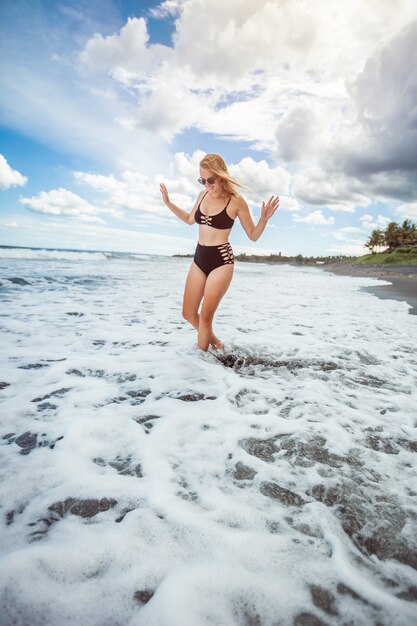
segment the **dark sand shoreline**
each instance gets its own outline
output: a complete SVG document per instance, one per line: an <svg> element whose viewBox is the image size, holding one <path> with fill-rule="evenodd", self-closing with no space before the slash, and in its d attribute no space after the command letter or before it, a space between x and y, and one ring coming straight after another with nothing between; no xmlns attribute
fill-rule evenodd
<svg viewBox="0 0 417 626"><path fill-rule="evenodd" d="M370 277L386 281L392 283L389 285L384 285L368 287L363 287L362 290L373 294L382 299L392 299L401 301L405 301L413 307L408 312L417 315L417 266L406 265L402 266L366 265L341 265L335 264L333 265L321 266L321 269L337 274L341 275L365 277Z"/></svg>

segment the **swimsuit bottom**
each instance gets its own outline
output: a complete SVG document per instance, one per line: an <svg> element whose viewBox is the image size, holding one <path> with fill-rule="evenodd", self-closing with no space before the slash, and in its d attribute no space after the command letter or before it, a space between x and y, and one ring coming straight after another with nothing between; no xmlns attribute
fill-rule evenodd
<svg viewBox="0 0 417 626"><path fill-rule="evenodd" d="M227 243L215 246L205 246L198 243L195 252L194 261L199 268L208 276L210 272L217 268L227 264L231 264L234 265L234 260L233 251L230 243Z"/></svg>

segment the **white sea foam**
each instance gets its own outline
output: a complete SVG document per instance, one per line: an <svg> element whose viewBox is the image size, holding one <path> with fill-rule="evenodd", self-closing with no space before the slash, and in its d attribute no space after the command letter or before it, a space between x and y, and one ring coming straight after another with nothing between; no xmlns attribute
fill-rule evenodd
<svg viewBox="0 0 417 626"><path fill-rule="evenodd" d="M0 259L39 259L80 261L99 260L106 260L106 253L102 252L98 252L62 250L27 248L16 248L0 247Z"/></svg>
<svg viewBox="0 0 417 626"><path fill-rule="evenodd" d="M216 317L215 331L226 343L226 361L195 349L196 333L180 318L182 295L189 259L116 260L105 264L90 257L82 263L60 259L52 265L41 260L1 260L2 308L1 381L9 385L2 388L1 472L2 542L0 557L1 614L5 624L111 626L302 625L309 624L409 626L415 623L416 553L417 358L417 316L409 315L407 303L380 299L359 289L378 282L373 279L330 275L318 269L240 264Z"/></svg>

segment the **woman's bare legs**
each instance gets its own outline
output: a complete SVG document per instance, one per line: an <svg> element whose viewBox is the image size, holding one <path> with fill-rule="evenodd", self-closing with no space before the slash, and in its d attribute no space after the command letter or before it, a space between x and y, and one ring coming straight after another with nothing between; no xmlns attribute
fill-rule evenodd
<svg viewBox="0 0 417 626"><path fill-rule="evenodd" d="M184 291L182 316L198 331L199 329L199 324L200 318L198 311L201 301L203 297L207 278L203 271L193 262L192 263L187 278ZM211 330L211 335L209 339L209 343L216 348L224 346Z"/></svg>
<svg viewBox="0 0 417 626"><path fill-rule="evenodd" d="M215 312L222 298L225 294L229 286L232 279L234 266L231 263L217 268L210 273L206 280L203 296L204 298L200 314L198 330L198 347L206 352L211 341L212 333L212 324Z"/></svg>

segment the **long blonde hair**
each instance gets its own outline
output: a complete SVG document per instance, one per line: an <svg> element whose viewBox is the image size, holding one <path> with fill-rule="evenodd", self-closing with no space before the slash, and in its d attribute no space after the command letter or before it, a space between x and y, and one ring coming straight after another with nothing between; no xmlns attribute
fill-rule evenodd
<svg viewBox="0 0 417 626"><path fill-rule="evenodd" d="M235 187L247 188L244 185L232 177L228 172L226 164L223 158L217 154L206 154L200 162L199 166L212 172L221 178L222 186L226 194L236 197L238 194Z"/></svg>

